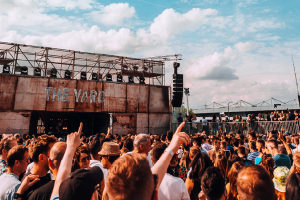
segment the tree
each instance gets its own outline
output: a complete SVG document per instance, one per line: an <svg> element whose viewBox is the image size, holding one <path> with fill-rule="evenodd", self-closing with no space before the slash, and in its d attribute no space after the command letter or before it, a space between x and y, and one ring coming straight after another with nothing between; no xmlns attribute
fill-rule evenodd
<svg viewBox="0 0 300 200"><path fill-rule="evenodd" d="M177 117L179 116L179 113L181 113L183 118L185 119L187 115L187 108L185 108L184 103L185 102L183 102L180 108L173 108L172 121L174 123L178 122L177 121ZM195 114L192 109L189 109L189 114L190 116L194 116Z"/></svg>

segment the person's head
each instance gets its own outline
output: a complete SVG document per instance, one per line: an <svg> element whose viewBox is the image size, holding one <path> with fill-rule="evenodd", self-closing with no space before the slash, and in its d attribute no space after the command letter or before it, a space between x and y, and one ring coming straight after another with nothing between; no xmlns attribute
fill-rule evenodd
<svg viewBox="0 0 300 200"><path fill-rule="evenodd" d="M239 146L238 149L238 155L239 157L243 157L246 156L246 150L244 146Z"/></svg>
<svg viewBox="0 0 300 200"><path fill-rule="evenodd" d="M242 160L239 156L235 154L231 154L228 158L227 162L227 166L226 173L228 176L228 173L230 170L232 166L235 162L242 162Z"/></svg>
<svg viewBox="0 0 300 200"><path fill-rule="evenodd" d="M109 171L106 182L105 190L103 195L105 200L106 194L109 199L120 200L124 199L137 200L143 199L144 200L151 200L155 189L153 175L150 168L149 162L145 154L130 154L121 157L113 163Z"/></svg>
<svg viewBox="0 0 300 200"><path fill-rule="evenodd" d="M237 199L237 191L236 182L238 174L239 171L245 166L244 162L240 161L234 163L233 164L229 171L227 175L230 186L229 193L229 199Z"/></svg>
<svg viewBox="0 0 300 200"><path fill-rule="evenodd" d="M203 119L205 119L205 116L203 116Z"/></svg>
<svg viewBox="0 0 300 200"><path fill-rule="evenodd" d="M92 158L96 160L100 160L100 155L99 157L98 153L101 149L101 147L100 140L99 140L96 138L94 138L89 145L90 152L92 156Z"/></svg>
<svg viewBox="0 0 300 200"><path fill-rule="evenodd" d="M33 160L34 164L39 166L39 168L42 168L46 170L49 170L48 161L49 154L52 147L56 141L56 138L49 136L45 135L43 135L38 138L39 139L35 139L33 143L30 144L29 151L30 158Z"/></svg>
<svg viewBox="0 0 300 200"><path fill-rule="evenodd" d="M172 139L173 135L174 134L172 130L168 130L170 131L167 131L167 141L170 143Z"/></svg>
<svg viewBox="0 0 300 200"><path fill-rule="evenodd" d="M275 155L278 150L278 144L277 140L273 139L272 139L268 141L267 146L267 147L269 151L272 155L272 156L276 156Z"/></svg>
<svg viewBox="0 0 300 200"><path fill-rule="evenodd" d="M260 164L263 168L264 167L270 176L271 177L273 178L274 166L275 163L274 162L273 158L269 155L267 154L263 154L262 156L262 160Z"/></svg>
<svg viewBox="0 0 300 200"><path fill-rule="evenodd" d="M19 145L23 145L23 141L24 141L22 137L18 137L17 139L16 137L16 140L18 144Z"/></svg>
<svg viewBox="0 0 300 200"><path fill-rule="evenodd" d="M7 158L7 157L9 150L13 148L13 147L18 145L18 144L14 137L13 136L10 136L3 138L0 143L0 155L2 155L2 160L6 160Z"/></svg>
<svg viewBox="0 0 300 200"><path fill-rule="evenodd" d="M183 116L181 115L183 114L179 113L179 117Z"/></svg>
<svg viewBox="0 0 300 200"><path fill-rule="evenodd" d="M156 163L164 152L167 147L168 146L164 143L159 143L155 145L154 146L151 153L151 159L154 165Z"/></svg>
<svg viewBox="0 0 300 200"><path fill-rule="evenodd" d="M124 141L123 146L130 151L133 151L134 147L133 146L133 140L130 138L128 138Z"/></svg>
<svg viewBox="0 0 300 200"><path fill-rule="evenodd" d="M197 138L193 138L192 142L193 146L200 148L202 143L202 138L204 137L195 137Z"/></svg>
<svg viewBox="0 0 300 200"><path fill-rule="evenodd" d="M133 145L134 145L134 149L137 150L138 153L143 153L147 155L148 155L148 153L151 149L151 143L149 135L142 133L140 134L139 134L135 137Z"/></svg>
<svg viewBox="0 0 300 200"><path fill-rule="evenodd" d="M256 142L255 141L251 141L249 144L250 150L252 151L256 151L257 150L256 147Z"/></svg>
<svg viewBox="0 0 300 200"><path fill-rule="evenodd" d="M167 141L166 140L167 135L166 134L162 134L160 138L161 141L163 142Z"/></svg>
<svg viewBox="0 0 300 200"><path fill-rule="evenodd" d="M100 155L102 164L103 164L103 167L109 169L114 162L120 157L121 152L117 143L111 142L105 142L101 150L98 154Z"/></svg>
<svg viewBox="0 0 300 200"><path fill-rule="evenodd" d="M88 169L89 167L89 163L91 159L90 152L90 150L88 146L87 145L83 145L79 147L78 148L75 155L80 167L80 169L84 169L84 168Z"/></svg>
<svg viewBox="0 0 300 200"><path fill-rule="evenodd" d="M199 151L198 151L196 155L194 155L193 159L192 159L189 167L193 169L192 170L189 175L189 178L193 180L194 181L200 181L203 174L207 168L213 166L213 164L209 157L206 154Z"/></svg>
<svg viewBox="0 0 300 200"><path fill-rule="evenodd" d="M10 171L18 176L21 174L25 172L28 165L28 161L29 157L28 150L25 146L21 145L17 146L15 146L9 150L8 154L7 155L7 164Z"/></svg>
<svg viewBox="0 0 300 200"><path fill-rule="evenodd" d="M223 140L222 142L221 140L220 147L222 150L227 150L227 145L226 141Z"/></svg>
<svg viewBox="0 0 300 200"><path fill-rule="evenodd" d="M227 163L226 155L225 155L224 151L220 150L216 153L216 158L214 164L215 167L219 168L221 173L224 178L226 177L226 173Z"/></svg>
<svg viewBox="0 0 300 200"><path fill-rule="evenodd" d="M259 199L266 200L275 200L275 191L273 183L271 178L268 173L262 166L256 165L250 165L242 168L238 174L236 182L238 194L238 199L241 200L255 200Z"/></svg>
<svg viewBox="0 0 300 200"><path fill-rule="evenodd" d="M215 167L208 167L202 176L201 181L201 185L202 191L204 194L207 200L219 200L224 199L225 195L225 180L222 175L219 169Z"/></svg>
<svg viewBox="0 0 300 200"><path fill-rule="evenodd" d="M216 139L213 141L213 145L215 149L215 150L219 150L220 148L220 140Z"/></svg>
<svg viewBox="0 0 300 200"><path fill-rule="evenodd" d="M256 141L256 145L257 149L260 153L263 153L263 151L265 148L265 141L261 139L260 139Z"/></svg>
<svg viewBox="0 0 300 200"><path fill-rule="evenodd" d="M66 144L65 142L58 142L54 144L50 151L49 158L48 157L49 168L53 175L57 175L58 170L62 159L66 150L67 145Z"/></svg>
<svg viewBox="0 0 300 200"><path fill-rule="evenodd" d="M300 196L300 174L298 173L294 173L290 175L287 181L286 192L286 199L289 200L298 200Z"/></svg>

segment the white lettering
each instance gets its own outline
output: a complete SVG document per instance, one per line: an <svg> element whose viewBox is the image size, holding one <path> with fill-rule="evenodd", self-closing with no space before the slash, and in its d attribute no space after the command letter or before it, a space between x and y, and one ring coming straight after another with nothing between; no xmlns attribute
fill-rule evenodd
<svg viewBox="0 0 300 200"><path fill-rule="evenodd" d="M58 97L58 101L60 101L61 93L61 89L60 87L57 93L56 92L56 88L54 88L53 93L53 101L55 101L55 100L56 95Z"/></svg>
<svg viewBox="0 0 300 200"><path fill-rule="evenodd" d="M89 101L88 97L87 90L84 90L81 100L81 102L85 101L88 102Z"/></svg>
<svg viewBox="0 0 300 200"><path fill-rule="evenodd" d="M98 96L98 101L99 103L103 103L105 99L105 95L104 91L99 91ZM102 101L101 98L101 93L102 95Z"/></svg>
<svg viewBox="0 0 300 200"><path fill-rule="evenodd" d="M62 102L70 102L68 101L70 100L65 98L69 96L70 95L66 93L70 91L71 90L67 88L63 88Z"/></svg>
<svg viewBox="0 0 300 200"><path fill-rule="evenodd" d="M97 92L95 90L91 90L90 95L90 103L94 102L92 101L96 102L96 100Z"/></svg>
<svg viewBox="0 0 300 200"><path fill-rule="evenodd" d="M45 87L45 91L46 89L47 91L46 101L49 101L49 94L52 89L52 87Z"/></svg>
<svg viewBox="0 0 300 200"><path fill-rule="evenodd" d="M81 88L78 93L76 88L75 90L74 88L75 98L77 103L79 101L79 97L81 93Z"/></svg>

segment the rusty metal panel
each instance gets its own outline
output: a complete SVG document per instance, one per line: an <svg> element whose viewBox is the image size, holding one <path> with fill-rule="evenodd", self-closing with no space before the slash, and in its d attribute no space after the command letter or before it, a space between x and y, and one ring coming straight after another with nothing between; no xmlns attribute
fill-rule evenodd
<svg viewBox="0 0 300 200"><path fill-rule="evenodd" d="M165 87L153 86L151 87L150 87L149 108L149 112L152 113L169 113L169 91L168 87Z"/></svg>
<svg viewBox="0 0 300 200"><path fill-rule="evenodd" d="M139 133L147 133L149 132L149 128L147 127L149 127L148 120L149 120L148 113L137 113L137 129L136 131L139 135Z"/></svg>
<svg viewBox="0 0 300 200"><path fill-rule="evenodd" d="M76 89L77 82L76 80L56 79L49 79L48 88L52 88L49 92L49 98L46 103L46 111L61 111L65 112L74 111L75 105L75 100L74 89ZM53 96L53 92L58 93L59 91L60 96L54 96L54 99ZM65 87L69 91L64 91ZM58 101L58 97L59 99L61 101Z"/></svg>
<svg viewBox="0 0 300 200"><path fill-rule="evenodd" d="M77 81L77 87L78 95L80 91L79 99L78 100L74 99L75 105L75 111L78 112L102 112L103 108L103 103L102 101L104 97L104 103L106 100L106 93L103 97L102 90L103 92L103 87L102 82L90 81ZM84 99L84 95L85 91L87 95L87 97L88 98ZM74 92L73 90L73 94L75 94Z"/></svg>
<svg viewBox="0 0 300 200"><path fill-rule="evenodd" d="M113 83L103 82L103 90L105 94L105 99L103 107L103 112L121 113L125 113L126 111L126 84L120 83Z"/></svg>
<svg viewBox="0 0 300 200"><path fill-rule="evenodd" d="M127 108L126 112L148 112L148 104L149 90L149 86L145 85L131 84L127 84Z"/></svg>
<svg viewBox="0 0 300 200"><path fill-rule="evenodd" d="M113 124L112 126L113 134L117 134L121 135L128 134L134 134L136 133L136 129L137 119L136 121L137 114L133 113L129 114L128 113L124 114L114 113L113 116Z"/></svg>
<svg viewBox="0 0 300 200"><path fill-rule="evenodd" d="M12 112L6 111L8 112L0 112L0 134L7 133L11 133L16 134L14 133L19 133L22 135L29 132L29 128L31 112Z"/></svg>
<svg viewBox="0 0 300 200"><path fill-rule="evenodd" d="M165 134L166 134L170 127L171 114L149 114L149 133L158 135Z"/></svg>
<svg viewBox="0 0 300 200"><path fill-rule="evenodd" d="M46 97L47 92L44 88L48 86L48 79L44 78L22 77L18 77L17 89L16 90L15 99L14 110L45 110L46 108Z"/></svg>
<svg viewBox="0 0 300 200"><path fill-rule="evenodd" d="M14 106L15 91L17 83L18 77L10 75L6 75L0 74L0 102L1 100L0 106L0 110L13 110Z"/></svg>

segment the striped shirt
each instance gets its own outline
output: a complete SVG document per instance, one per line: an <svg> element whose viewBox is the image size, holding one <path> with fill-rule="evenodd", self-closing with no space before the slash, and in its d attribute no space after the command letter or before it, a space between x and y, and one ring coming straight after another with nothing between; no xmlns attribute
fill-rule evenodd
<svg viewBox="0 0 300 200"><path fill-rule="evenodd" d="M256 157L260 154L259 151L255 151L250 153L249 152L247 159L248 160L249 160L254 164Z"/></svg>

